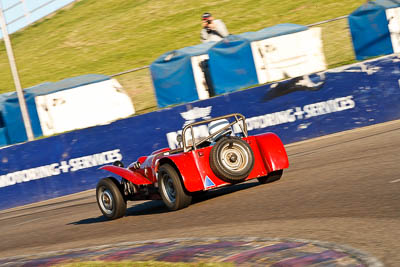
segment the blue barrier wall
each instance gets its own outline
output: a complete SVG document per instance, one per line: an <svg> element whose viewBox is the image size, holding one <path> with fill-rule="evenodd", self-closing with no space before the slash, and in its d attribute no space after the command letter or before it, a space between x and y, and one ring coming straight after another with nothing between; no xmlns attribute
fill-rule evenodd
<svg viewBox="0 0 400 267"><path fill-rule="evenodd" d="M357 64L341 69L332 70L319 75L306 76L270 85L266 85L187 104L117 121L111 124L81 130L6 148L0 150L0 208L4 209L94 188L100 178L108 176L107 172L98 170L99 166L121 159L128 163L159 148L175 145L176 136L184 124L192 121L238 112L246 116L250 135L271 131L278 134L286 144L319 136L392 120L400 118L400 91L399 87L400 69L397 57L392 56L361 64Z"/></svg>

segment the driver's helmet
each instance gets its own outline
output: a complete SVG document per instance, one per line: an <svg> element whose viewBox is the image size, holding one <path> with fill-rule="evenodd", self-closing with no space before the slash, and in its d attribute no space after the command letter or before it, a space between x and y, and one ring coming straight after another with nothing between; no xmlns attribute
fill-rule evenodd
<svg viewBox="0 0 400 267"><path fill-rule="evenodd" d="M208 124L208 130L210 135L215 133L228 125L229 125L229 121L226 119L223 119L219 120L213 121ZM232 128L230 127L215 136L209 141L214 142L216 142L220 137L230 135L232 134Z"/></svg>

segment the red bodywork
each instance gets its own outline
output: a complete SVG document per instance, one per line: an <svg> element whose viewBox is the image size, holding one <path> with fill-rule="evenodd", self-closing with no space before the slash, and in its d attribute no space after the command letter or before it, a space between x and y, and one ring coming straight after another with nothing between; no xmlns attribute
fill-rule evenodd
<svg viewBox="0 0 400 267"><path fill-rule="evenodd" d="M101 167L101 169L107 170L120 176L136 185L148 185L152 184L156 187L158 187L157 173L159 166L166 163L171 165L176 169L180 176L187 191L192 192L207 190L229 184L215 176L210 167L209 157L212 146L196 149L185 152L181 149L171 150L167 148L155 151L150 156L144 157L140 157L137 162L140 162L140 168L135 169L132 163L128 168L123 168L111 165ZM288 158L284 147L278 136L272 133L265 133L260 135L244 137L242 139L246 141L252 149L255 160L253 169L246 180L266 176L271 172L285 169L289 167Z"/></svg>

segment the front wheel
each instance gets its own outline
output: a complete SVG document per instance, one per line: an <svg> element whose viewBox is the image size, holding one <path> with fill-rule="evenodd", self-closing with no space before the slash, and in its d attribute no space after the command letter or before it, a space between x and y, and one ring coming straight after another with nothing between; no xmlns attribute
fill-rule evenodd
<svg viewBox="0 0 400 267"><path fill-rule="evenodd" d="M159 190L163 201L169 210L178 210L186 207L190 204L192 200L192 196L188 195L185 191L183 187L179 176L175 169L171 165L165 164L160 167L158 172L159 186Z"/></svg>
<svg viewBox="0 0 400 267"><path fill-rule="evenodd" d="M260 183L260 184L264 184L269 183L276 181L280 179L283 173L283 170L280 170L269 173L267 176L257 178Z"/></svg>
<svg viewBox="0 0 400 267"><path fill-rule="evenodd" d="M98 182L96 189L96 196L98 205L100 209L104 216L108 219L116 219L124 216L126 212L126 202L118 186L118 181L113 178L103 178Z"/></svg>

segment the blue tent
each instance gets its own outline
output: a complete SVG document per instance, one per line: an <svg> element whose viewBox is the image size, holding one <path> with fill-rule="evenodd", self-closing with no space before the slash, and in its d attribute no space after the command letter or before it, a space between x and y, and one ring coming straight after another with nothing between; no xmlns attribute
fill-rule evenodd
<svg viewBox="0 0 400 267"><path fill-rule="evenodd" d="M237 35L231 35L225 38L216 44L208 51L209 55L210 76L213 83L215 94L221 94L238 90L240 89L258 84L257 74L251 48L251 42L263 40L270 38L307 30L308 27L294 24L281 24L266 28L256 32L249 32Z"/></svg>
<svg viewBox="0 0 400 267"><path fill-rule="evenodd" d="M393 54L393 49L392 42L388 26L388 19L386 14L386 10L392 8L400 7L400 1L390 0L378 0L374 1L370 1L357 9L349 15L348 20L353 42L353 45L357 60L363 60L370 57L382 55Z"/></svg>
<svg viewBox="0 0 400 267"><path fill-rule="evenodd" d="M150 65L150 69L156 96L158 105L160 107L164 107L170 105L187 102L198 100L198 95L191 62L191 57L206 54L210 48L215 43L205 43L194 46L187 47L165 53L157 59Z"/></svg>
<svg viewBox="0 0 400 267"><path fill-rule="evenodd" d="M56 82L46 82L36 86L24 89L24 94L27 107L31 122L33 132L35 137L38 137L43 135L36 107L35 98L37 96L53 93L60 91L74 88L88 84L99 82L110 79L108 76L95 74L90 74L77 77L69 78ZM0 130L0 145L6 145L1 143L2 138L9 144L27 141L27 137L25 127L23 121L18 99L16 92L13 93L8 93L0 95L0 108L2 115L3 126Z"/></svg>

